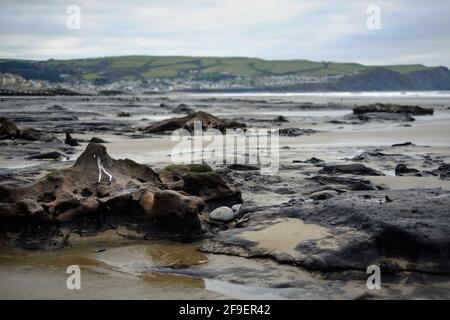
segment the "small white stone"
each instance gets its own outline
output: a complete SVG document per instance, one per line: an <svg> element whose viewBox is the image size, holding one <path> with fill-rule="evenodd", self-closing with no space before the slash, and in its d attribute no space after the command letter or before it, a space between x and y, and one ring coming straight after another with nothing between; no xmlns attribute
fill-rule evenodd
<svg viewBox="0 0 450 320"><path fill-rule="evenodd" d="M243 204L236 204L231 207L232 211L236 214L238 214L239 211L242 205Z"/></svg>
<svg viewBox="0 0 450 320"><path fill-rule="evenodd" d="M232 209L228 207L224 206L223 206L213 210L209 215L209 219L215 221L223 222L227 222L232 221L235 215Z"/></svg>

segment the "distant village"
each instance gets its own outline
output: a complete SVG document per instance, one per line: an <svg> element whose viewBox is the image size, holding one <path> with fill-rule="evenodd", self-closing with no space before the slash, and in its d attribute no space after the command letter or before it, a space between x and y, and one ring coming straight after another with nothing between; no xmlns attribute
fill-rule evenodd
<svg viewBox="0 0 450 320"><path fill-rule="evenodd" d="M105 84L101 84L86 80L66 81L58 83L51 83L47 81L39 80L25 79L18 75L6 73L0 73L0 90L15 90L19 91L30 90L39 90L51 88L60 88L84 94L113 93L145 94L176 91L229 91L238 90L243 91L248 90L269 88L272 89L295 86L295 85L311 83L323 83L338 79L343 76L337 75L310 76L298 75L266 76L260 77L236 76L229 74L224 74L218 79L213 79L201 80L196 77L176 78L152 78L141 80L123 80Z"/></svg>

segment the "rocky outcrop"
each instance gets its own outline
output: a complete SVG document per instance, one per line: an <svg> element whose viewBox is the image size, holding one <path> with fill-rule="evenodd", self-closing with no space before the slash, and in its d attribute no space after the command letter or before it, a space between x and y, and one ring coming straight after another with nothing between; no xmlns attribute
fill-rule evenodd
<svg viewBox="0 0 450 320"><path fill-rule="evenodd" d="M429 108L424 108L419 106L388 104L377 103L375 104L360 106L353 108L353 113L356 114L378 113L382 112L383 113L398 113L416 115L433 115L433 109Z"/></svg>
<svg viewBox="0 0 450 320"><path fill-rule="evenodd" d="M198 215L206 205L202 197L208 202L240 195L238 191L231 188L212 171L196 176L189 172L182 176L185 182L178 191L171 190L151 168L128 159L113 159L108 155L104 146L91 142L79 157L73 167L52 171L44 178L26 186L14 188L0 185L0 233L7 234L13 232L48 230L63 226L72 229L79 228L81 222L84 228L97 231L122 224L134 224L140 226L167 225L165 236L179 236L188 237L201 231Z"/></svg>
<svg viewBox="0 0 450 320"><path fill-rule="evenodd" d="M238 203L242 203L241 191L228 185L219 174L213 171L210 166L203 164L191 164L189 165L170 165L160 172L161 179L171 190L178 190L202 198L208 205L210 209L214 209L220 206L231 206Z"/></svg>
<svg viewBox="0 0 450 320"><path fill-rule="evenodd" d="M187 116L179 118L173 118L154 123L143 130L144 132L149 133L162 133L169 132L173 131L177 129L185 129L189 131L189 132L193 132L195 122L201 122L202 130L211 129L217 129L224 133L226 129L230 129L245 128L245 124L230 120L222 119L214 116L208 113L202 111L198 111Z"/></svg>

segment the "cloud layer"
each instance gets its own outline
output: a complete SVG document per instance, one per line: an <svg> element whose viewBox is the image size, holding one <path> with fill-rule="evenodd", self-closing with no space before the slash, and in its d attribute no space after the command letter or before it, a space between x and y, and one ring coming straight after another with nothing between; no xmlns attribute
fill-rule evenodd
<svg viewBox="0 0 450 320"><path fill-rule="evenodd" d="M300 58L322 61L348 61L372 64L422 63L428 65L450 65L450 3L446 0L427 1L411 0L385 1L277 0L131 0L119 3L103 0L90 1L84 0L58 1L54 0L30 1L19 0L11 1L1 0L0 5L0 57L36 59L93 57L115 55L167 55L240 56L259 57L267 59L289 59ZM66 10L68 5L78 5L81 10L81 30L69 30L66 26ZM366 10L369 5L378 5L381 10L381 30L369 30L366 26L367 15Z"/></svg>

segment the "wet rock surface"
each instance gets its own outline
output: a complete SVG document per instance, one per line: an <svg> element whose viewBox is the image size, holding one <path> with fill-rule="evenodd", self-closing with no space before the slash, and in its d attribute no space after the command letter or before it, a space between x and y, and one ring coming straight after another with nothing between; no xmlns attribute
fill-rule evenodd
<svg viewBox="0 0 450 320"><path fill-rule="evenodd" d="M422 190L401 191L370 191L344 193L316 203L306 203L281 209L272 208L268 209L253 208L241 217L246 220L237 228L221 232L204 246L203 251L231 254L248 257L270 257L281 263L297 265L310 269L323 271L364 269L369 265L376 264L386 270L401 271L399 270L450 274L449 256L450 250L449 225L450 213L448 209L450 202L450 193L439 190Z"/></svg>

